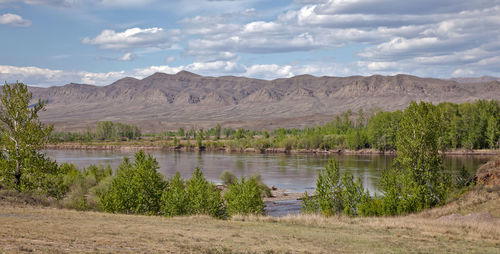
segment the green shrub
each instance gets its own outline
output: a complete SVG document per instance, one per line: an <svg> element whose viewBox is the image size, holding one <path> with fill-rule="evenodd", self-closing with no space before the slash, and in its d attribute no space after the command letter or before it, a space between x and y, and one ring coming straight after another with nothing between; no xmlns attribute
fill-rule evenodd
<svg viewBox="0 0 500 254"><path fill-rule="evenodd" d="M462 166L459 171L458 174L455 179L455 184L456 188L461 189L466 187L473 183L473 175L464 167L466 166Z"/></svg>
<svg viewBox="0 0 500 254"><path fill-rule="evenodd" d="M233 172L225 170L220 176L220 179L223 183L224 185L228 186L236 182L237 181L237 177L235 176Z"/></svg>
<svg viewBox="0 0 500 254"><path fill-rule="evenodd" d="M199 168L196 168L191 178L187 180L186 186L186 191L188 199L187 214L204 214L212 216L218 218L224 218L226 215L226 210L223 199L220 192L215 185L207 181Z"/></svg>
<svg viewBox="0 0 500 254"><path fill-rule="evenodd" d="M302 212L308 214L310 214L317 213L319 210L318 204L315 199L314 196L310 196L306 191L302 197Z"/></svg>
<svg viewBox="0 0 500 254"><path fill-rule="evenodd" d="M139 151L135 156L135 160L132 165L126 157L117 171L116 177L112 181L109 190L100 194L99 199L99 203L103 210L109 212L147 214L159 214L161 205L161 197L166 185L162 178L161 174L157 172L158 164L156 160L149 155L146 155L143 151Z"/></svg>
<svg viewBox="0 0 500 254"><path fill-rule="evenodd" d="M358 206L358 211L359 215L364 217L371 216L379 216L384 215L382 200L376 197L376 196L372 198L367 190L363 195L362 195L360 204Z"/></svg>
<svg viewBox="0 0 500 254"><path fill-rule="evenodd" d="M362 183L359 178L355 183L353 175L349 172L345 172L343 177L340 176L339 170L334 158L331 158L326 168L318 173L318 178L316 184L316 195L312 197L305 193L303 197L302 208L303 212L308 213L320 213L327 216L336 215L343 213L349 216L355 216L359 215L359 206L362 202L364 194Z"/></svg>
<svg viewBox="0 0 500 254"><path fill-rule="evenodd" d="M188 213L188 207L189 203L184 181L181 178L179 172L176 172L176 175L172 179L164 192L161 198L161 213L165 216L173 216L184 215Z"/></svg>
<svg viewBox="0 0 500 254"><path fill-rule="evenodd" d="M324 215L333 215L338 214L342 212L344 208L343 204L342 191L340 177L340 173L337 165L334 158L331 158L326 168L318 173L318 177L316 185L316 194L315 198L318 204L320 212Z"/></svg>
<svg viewBox="0 0 500 254"><path fill-rule="evenodd" d="M242 214L244 215L249 214L262 214L264 211L264 203L262 199L261 190L259 183L256 177L251 177L247 180L243 177L231 184L229 189L224 196L227 203L227 211L229 215Z"/></svg>
<svg viewBox="0 0 500 254"><path fill-rule="evenodd" d="M358 207L361 202L362 198L364 195L364 191L362 183L359 177L355 183L354 178L351 172L346 171L343 176L341 180L342 188L342 195L343 201L342 199L344 209L344 213L349 216L355 216L359 215L358 212Z"/></svg>

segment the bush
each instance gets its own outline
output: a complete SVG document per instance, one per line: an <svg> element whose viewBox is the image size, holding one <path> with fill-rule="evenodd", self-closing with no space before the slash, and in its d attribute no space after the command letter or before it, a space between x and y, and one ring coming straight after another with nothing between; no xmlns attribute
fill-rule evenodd
<svg viewBox="0 0 500 254"><path fill-rule="evenodd" d="M310 214L317 213L319 210L318 204L315 199L314 196L310 196L306 191L302 197L302 212L308 214Z"/></svg>
<svg viewBox="0 0 500 254"><path fill-rule="evenodd" d="M239 180L230 185L228 192L223 196L226 200L227 204L227 211L229 215L242 214L242 215L251 214L262 214L264 211L264 203L262 199L261 193L261 189L258 181L256 177L251 177L247 180L243 177Z"/></svg>
<svg viewBox="0 0 500 254"><path fill-rule="evenodd" d="M364 191L361 179L359 177L355 183L354 178L352 174L347 170L341 180L342 188L342 195L343 201L342 199L344 209L344 213L349 216L355 216L359 215L358 211L358 207L361 202L364 195Z"/></svg>
<svg viewBox="0 0 500 254"><path fill-rule="evenodd" d="M360 216L365 216L363 217L372 216L379 216L384 215L382 200L376 197L372 198L367 190L361 197L361 201L358 207L358 212Z"/></svg>
<svg viewBox="0 0 500 254"><path fill-rule="evenodd" d="M161 214L165 216L173 216L184 215L188 213L188 207L189 203L184 181L180 177L179 171L176 174L170 182L167 189L163 193L161 200Z"/></svg>
<svg viewBox="0 0 500 254"><path fill-rule="evenodd" d="M306 213L320 213L327 216L336 215L343 213L349 216L354 216L359 215L359 205L362 203L364 192L360 178L355 183L353 175L349 172L345 172L343 177L340 176L339 170L334 158L331 158L326 168L318 173L318 178L316 184L316 195L312 197L305 193L303 199L302 210Z"/></svg>
<svg viewBox="0 0 500 254"><path fill-rule="evenodd" d="M187 180L187 184L186 191L188 200L187 213L190 214L204 214L212 216L218 218L224 218L226 215L226 209L220 191L216 189L215 185L207 181L199 168L196 168L191 178Z"/></svg>
<svg viewBox="0 0 500 254"><path fill-rule="evenodd" d="M236 182L237 181L237 177L235 176L233 172L229 171L225 171L220 175L220 179L224 185L228 186Z"/></svg>
<svg viewBox="0 0 500 254"><path fill-rule="evenodd" d="M456 188L461 189L466 187L473 183L473 175L464 167L466 166L462 166L459 171L458 174L455 179L455 184Z"/></svg>
<svg viewBox="0 0 500 254"><path fill-rule="evenodd" d="M157 172L158 164L154 158L140 150L135 156L135 160L132 165L126 157L117 171L117 175L112 181L109 190L100 194L99 199L99 203L103 210L109 212L144 214L159 214L161 205L161 197L166 185L162 178L161 174Z"/></svg>

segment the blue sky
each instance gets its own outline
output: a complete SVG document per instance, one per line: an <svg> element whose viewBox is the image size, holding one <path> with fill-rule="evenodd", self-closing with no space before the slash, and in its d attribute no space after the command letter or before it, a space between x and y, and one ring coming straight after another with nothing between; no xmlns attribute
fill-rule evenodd
<svg viewBox="0 0 500 254"><path fill-rule="evenodd" d="M439 0L402 1L398 0L182 0L0 0L0 80L10 82L18 80L30 85L41 86L63 85L71 82L104 85L126 76L143 78L156 72L175 73L182 70L213 76L230 75L269 79L305 74L334 76L367 75L377 74L392 75L400 73L439 78L480 76L485 75L500 76L500 0Z"/></svg>

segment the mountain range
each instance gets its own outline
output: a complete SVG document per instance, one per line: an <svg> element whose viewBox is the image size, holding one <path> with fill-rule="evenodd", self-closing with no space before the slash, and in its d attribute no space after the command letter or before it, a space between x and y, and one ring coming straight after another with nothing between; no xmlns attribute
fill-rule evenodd
<svg viewBox="0 0 500 254"><path fill-rule="evenodd" d="M456 103L469 102L479 99L493 99L500 100L500 82L496 80L449 80L419 77L408 75L382 76L319 77L306 75L270 80L265 80L231 76L214 77L202 76L185 71L174 74L156 73L143 79L124 78L106 86L97 86L71 83L66 85L46 88L30 87L34 98L41 98L47 101L47 110L41 113L40 118L45 122L54 123L56 130L83 130L99 121L114 121L139 125L145 132L156 131L175 130L180 127L210 128L219 123L226 127L242 127L254 129L272 129L278 127L302 127L327 122L337 115L349 109L356 111L361 108L368 110L378 109L391 111L405 108L412 100L438 103L447 101Z"/></svg>

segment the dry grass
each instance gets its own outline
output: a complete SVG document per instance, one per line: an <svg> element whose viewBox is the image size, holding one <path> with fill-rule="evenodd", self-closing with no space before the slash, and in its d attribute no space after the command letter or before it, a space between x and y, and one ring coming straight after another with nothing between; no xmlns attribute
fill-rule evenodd
<svg viewBox="0 0 500 254"><path fill-rule="evenodd" d="M2 205L0 211L0 252L10 253L25 252L44 252L57 253L90 252L113 253L117 252L134 253L148 252L197 253L364 253L498 253L500 249L500 234L498 220L494 223L445 221L423 217L419 215L390 218L362 218L352 219L344 217L294 216L279 218L252 216L248 217L238 216L228 221L218 220L201 216L168 218L147 216L119 215L93 212L82 212L53 208L26 206Z"/></svg>

